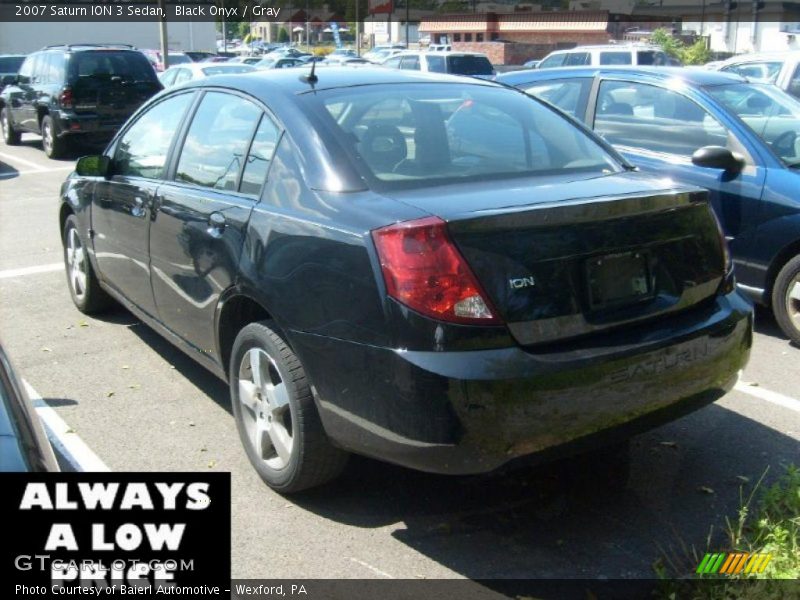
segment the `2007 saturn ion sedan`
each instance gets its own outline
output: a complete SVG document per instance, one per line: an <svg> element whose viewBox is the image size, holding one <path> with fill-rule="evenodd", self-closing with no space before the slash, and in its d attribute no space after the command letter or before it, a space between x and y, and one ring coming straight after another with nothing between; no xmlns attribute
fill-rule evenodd
<svg viewBox="0 0 800 600"><path fill-rule="evenodd" d="M83 157L63 187L59 214L70 293L79 310L91 314L115 299L229 384L234 414L248 457L266 483L285 494L320 484L339 474L350 451L431 472L465 474L491 471L520 456L548 457L617 442L718 399L731 388L750 354L752 319L750 305L736 292L727 250L705 192L632 170L605 142L543 102L490 82L382 69L329 68L315 74L290 70L209 78L161 93L129 119L102 156Z"/></svg>

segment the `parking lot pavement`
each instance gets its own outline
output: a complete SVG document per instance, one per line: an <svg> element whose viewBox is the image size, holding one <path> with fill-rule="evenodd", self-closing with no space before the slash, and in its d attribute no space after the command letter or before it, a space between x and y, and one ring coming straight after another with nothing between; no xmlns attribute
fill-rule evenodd
<svg viewBox="0 0 800 600"><path fill-rule="evenodd" d="M482 477L447 477L426 475L364 459L354 459L341 479L327 487L286 499L269 490L252 471L238 440L224 385L121 308L95 319L82 316L71 304L63 271L57 217L57 193L71 163L46 159L32 136L18 148L0 147L0 336L21 374L67 426L61 437L79 437L102 464L113 470L232 471L232 564L234 577L382 578L449 577L653 577L652 563L664 553L693 570L687 548L703 553L710 530L714 546L724 547L720 530L726 516L735 514L743 476L755 482L768 466L772 477L784 461L796 460L800 430L800 351L783 339L768 312L758 311L753 357L736 390L714 405L634 439L631 476L625 488L602 482L586 483L586 463L579 461L511 474Z"/></svg>

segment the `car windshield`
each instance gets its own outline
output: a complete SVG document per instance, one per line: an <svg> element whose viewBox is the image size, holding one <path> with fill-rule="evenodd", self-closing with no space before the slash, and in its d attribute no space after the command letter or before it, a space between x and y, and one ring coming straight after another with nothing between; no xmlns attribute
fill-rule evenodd
<svg viewBox="0 0 800 600"><path fill-rule="evenodd" d="M453 74L468 75L493 75L493 68L489 60L484 56L463 55L463 56L456 55L447 57L448 67L448 72Z"/></svg>
<svg viewBox="0 0 800 600"><path fill-rule="evenodd" d="M560 113L527 96L504 88L466 85L416 83L353 88L342 88L304 96L308 102L316 104L315 112L321 108L333 133L376 188L396 189L462 181L568 173L605 174L619 171L622 167L600 144Z"/></svg>
<svg viewBox="0 0 800 600"><path fill-rule="evenodd" d="M742 83L710 87L707 88L708 93L739 118L760 138L767 143L786 165L795 168L800 168L800 101L787 94L775 86L764 84L749 84Z"/></svg>
<svg viewBox="0 0 800 600"><path fill-rule="evenodd" d="M70 63L70 80L91 78L100 79L118 77L124 81L138 81L147 82L156 81L156 75L151 65L145 56L139 52L127 51L100 50L88 52L76 52Z"/></svg>
<svg viewBox="0 0 800 600"><path fill-rule="evenodd" d="M0 57L0 73L17 73L25 59L24 55L19 57Z"/></svg>
<svg viewBox="0 0 800 600"><path fill-rule="evenodd" d="M169 54L168 57L170 65L174 65L188 63L192 62L191 58L184 54Z"/></svg>

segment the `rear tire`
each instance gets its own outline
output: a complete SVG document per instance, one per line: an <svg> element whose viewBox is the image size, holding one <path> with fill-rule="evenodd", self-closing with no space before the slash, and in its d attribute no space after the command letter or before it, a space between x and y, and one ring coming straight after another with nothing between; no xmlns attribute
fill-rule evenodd
<svg viewBox="0 0 800 600"><path fill-rule="evenodd" d="M53 120L49 115L45 115L42 120L41 128L42 142L44 151L48 158L55 159L61 158L67 154L69 146L68 142L65 138L56 136L55 126Z"/></svg>
<svg viewBox="0 0 800 600"><path fill-rule="evenodd" d="M63 234L64 258L70 294L74 303L78 310L85 314L93 314L103 311L111 304L111 298L101 287L91 264L86 247L79 233L78 222L74 215L70 215L65 222Z"/></svg>
<svg viewBox="0 0 800 600"><path fill-rule="evenodd" d="M311 389L300 361L278 333L270 320L245 325L234 341L229 370L230 391L233 411L240 437L250 462L267 485L280 493L289 494L324 484L338 476L347 462L348 454L332 445L325 432L315 405Z"/></svg>
<svg viewBox="0 0 800 600"><path fill-rule="evenodd" d="M2 134L5 145L14 146L19 144L21 140L21 134L14 129L10 119L10 115L7 108L4 106L0 112L0 128L2 128Z"/></svg>
<svg viewBox="0 0 800 600"><path fill-rule="evenodd" d="M781 329L790 339L796 345L800 346L800 254L787 262L779 272L772 290L772 309L777 322Z"/></svg>

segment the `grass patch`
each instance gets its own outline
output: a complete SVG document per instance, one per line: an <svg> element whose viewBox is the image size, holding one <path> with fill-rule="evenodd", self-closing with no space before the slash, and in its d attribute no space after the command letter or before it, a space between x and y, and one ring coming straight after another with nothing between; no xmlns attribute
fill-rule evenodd
<svg viewBox="0 0 800 600"><path fill-rule="evenodd" d="M778 479L770 486L764 486L765 472L753 487L749 494L745 494L745 485L741 486L739 508L735 517L726 518L725 529L728 548L712 547L710 533L706 552L738 552L771 554L772 558L762 573L726 575L696 575L695 570L703 555L684 549L685 561L666 554L654 566L656 573L663 582L658 595L662 598L701 600L744 600L757 599L772 600L797 597L800 575L800 468L789 464Z"/></svg>

